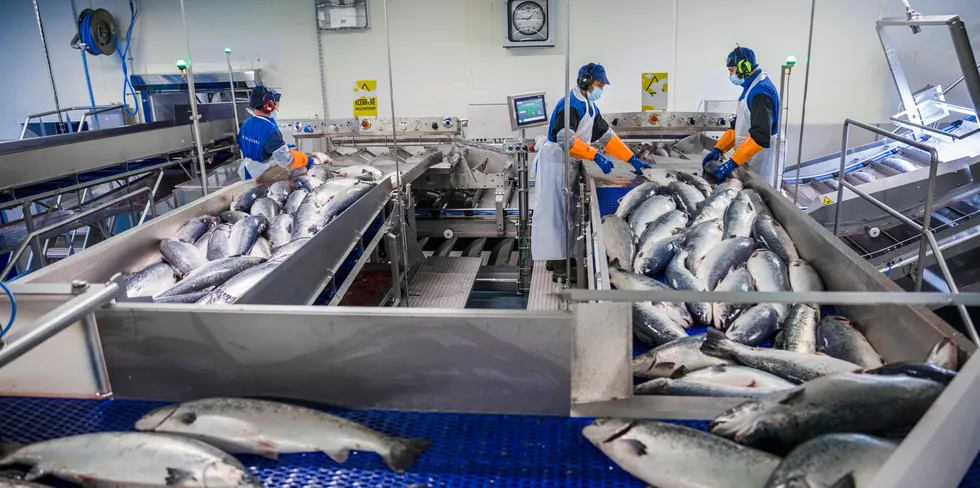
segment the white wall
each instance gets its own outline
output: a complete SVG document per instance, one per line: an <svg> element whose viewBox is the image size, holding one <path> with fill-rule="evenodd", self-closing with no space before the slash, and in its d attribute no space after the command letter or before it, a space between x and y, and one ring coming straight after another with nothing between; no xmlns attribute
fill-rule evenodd
<svg viewBox="0 0 980 488"><path fill-rule="evenodd" d="M778 85L779 66L790 53L800 60L790 81L791 160L795 154L802 104L810 10L810 0L573 0L571 20L571 71L592 60L605 64L612 82L600 105L605 112L638 110L640 72L669 70L672 110L695 110L702 99L734 99L740 92L728 82L723 60L736 43L753 48ZM400 115L435 116L464 116L470 103L499 103L510 93L546 89L552 104L564 93L564 28L559 28L556 48L503 49L500 10L505 0L388 0L396 113ZM195 64L197 71L225 70L224 47L231 47L235 69L262 68L267 83L283 91L282 118L320 116L322 105L312 0L194 0L185 2ZM804 159L839 147L840 124L847 116L875 123L887 121L898 101L874 27L879 2L875 0L818 0L806 118ZM0 97L0 139L15 137L24 114L53 108L30 0L10 0L0 24L0 42L19 49L5 49L0 58L9 69L1 84L19 91L16 97ZM385 24L382 0L371 0L371 29L357 32L326 32L322 36L330 117L350 117L353 82L358 79L378 79L382 115L390 115ZM134 32L133 51L136 72L172 72L175 59L187 57L178 0L142 0L142 12ZM78 52L67 47L73 31L70 9L64 0L40 0L62 106L89 104ZM946 30L937 27L913 38L904 28L894 30L913 88L927 83L946 84L959 76ZM120 102L122 82L118 57L89 57L98 104ZM980 39L980 3L976 0L913 0L913 5L926 14L958 13L965 19L976 46ZM89 4L109 9L124 27L129 17L127 0L78 0L79 9ZM886 0L885 16L904 14L899 0ZM961 87L949 95L957 103L968 103ZM564 1L558 1L559 25L565 20Z"/></svg>

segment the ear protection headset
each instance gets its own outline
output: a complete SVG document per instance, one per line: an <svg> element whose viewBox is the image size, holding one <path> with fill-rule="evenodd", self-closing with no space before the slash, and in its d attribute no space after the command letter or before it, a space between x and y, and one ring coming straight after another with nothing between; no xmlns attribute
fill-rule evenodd
<svg viewBox="0 0 980 488"><path fill-rule="evenodd" d="M736 67L736 73L740 78L744 78L750 74L753 70L751 64L745 57L741 47L736 43L736 49L739 53L741 59L737 62Z"/></svg>
<svg viewBox="0 0 980 488"><path fill-rule="evenodd" d="M266 99L261 110L265 113L272 113L274 110L276 106L277 102L273 99L269 98L270 99Z"/></svg>
<svg viewBox="0 0 980 488"><path fill-rule="evenodd" d="M593 70L596 65L595 63L589 63L586 67L586 69L582 76L577 79L577 85L580 89L585 90L589 90L593 83Z"/></svg>

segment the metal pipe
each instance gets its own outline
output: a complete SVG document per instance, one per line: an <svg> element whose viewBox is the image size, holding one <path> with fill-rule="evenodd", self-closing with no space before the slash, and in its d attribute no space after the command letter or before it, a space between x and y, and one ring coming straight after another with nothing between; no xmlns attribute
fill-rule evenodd
<svg viewBox="0 0 980 488"><path fill-rule="evenodd" d="M10 257L9 261L0 276L7 276L30 242L34 240L40 235L44 235L62 228L68 228L73 224L93 214L111 206L133 197L141 193L150 192L150 188L145 187L104 203L103 204L76 215L67 220L50 225L41 229L30 231L30 228L34 226L32 221L25 221L28 225L29 234L14 253Z"/></svg>
<svg viewBox="0 0 980 488"><path fill-rule="evenodd" d="M883 304L900 305L961 305L973 307L980 306L980 293L904 292L864 292L848 291L826 292L745 292L681 291L665 289L661 290L640 291L624 290L599 290L573 289L558 291L558 295L566 300L574 302L599 301L616 302L700 302L745 304L768 303L790 304L801 303L814 303L824 305L879 305Z"/></svg>
<svg viewBox="0 0 980 488"><path fill-rule="evenodd" d="M930 247L932 248L947 285L952 293L956 294L960 293L957 287L934 236L931 232L926 231L925 235L928 239ZM968 311L964 305L961 304L956 307L967 331L975 345L980 345L980 339ZM920 268L922 268L921 264L920 260Z"/></svg>
<svg viewBox="0 0 980 488"><path fill-rule="evenodd" d="M209 194L206 178L206 168L200 130L199 116L196 97L192 58L184 4L184 0L180 0L182 20L185 36L187 51L187 65L186 69L188 78L188 90L190 99L191 115L199 161L202 192L205 196Z"/></svg>
<svg viewBox="0 0 980 488"><path fill-rule="evenodd" d="M942 90L942 94L944 95L948 93L957 86L965 80L965 76L961 76L956 80ZM975 68L980 69L980 64L976 64Z"/></svg>
<svg viewBox="0 0 980 488"><path fill-rule="evenodd" d="M921 233L924 231L923 227L914 221L905 216L868 194L863 192L855 186L845 180L839 180L840 183L859 196L880 209Z"/></svg>
<svg viewBox="0 0 980 488"><path fill-rule="evenodd" d="M407 240L405 203L402 193L403 177L399 165L396 124L392 123L392 154L396 155L394 159L397 178L396 182L396 194L398 202L399 230L401 247L405 268L403 277L404 281L404 294L405 306L409 307L408 276L410 266ZM390 30L388 12L388 0L384 0L384 11L387 57L387 64L389 80L389 92L392 120L395 121L395 110L393 84L393 73L391 55Z"/></svg>
<svg viewBox="0 0 980 488"><path fill-rule="evenodd" d="M58 116L59 124L58 130L60 134L60 127L64 122L60 109L60 105L55 81L49 53L46 42L43 25L39 9L38 0L33 0L33 5L40 36L42 51L43 51L49 76L52 92Z"/></svg>
<svg viewBox="0 0 980 488"><path fill-rule="evenodd" d="M314 27L317 38L318 58L319 62L321 94L322 98L323 117L324 121L329 119L328 112L328 104L325 71L325 65L322 38L322 33L320 29L318 16L319 14L317 6L318 1L314 0L313 2L314 10Z"/></svg>
<svg viewBox="0 0 980 488"><path fill-rule="evenodd" d="M570 249L572 241L569 211L571 210L571 190L567 175L570 164L570 147L571 143L570 120L570 111L566 109L570 106L571 91L570 72L570 49L571 25L570 18L571 0L566 0L565 15L566 24L565 33L565 84L566 110L562 111L564 115L563 128L565 135L563 143L563 183L562 188L565 205L565 251L566 257L565 288L569 286L571 275L571 253Z"/></svg>
<svg viewBox="0 0 980 488"><path fill-rule="evenodd" d="M0 351L0 368L8 364L81 319L112 300L123 290L117 282L111 282L98 291L85 292L38 318L34 323L34 328L10 341Z"/></svg>
<svg viewBox="0 0 980 488"><path fill-rule="evenodd" d="M809 79L814 29L816 0L811 0L811 8L809 32L808 45L805 74L803 100L801 112L801 122L799 140L797 165L796 166L793 201L795 206L798 206L798 192L800 177L800 167L802 163L802 155L803 139L808 92Z"/></svg>
<svg viewBox="0 0 980 488"><path fill-rule="evenodd" d="M232 66L230 58L231 53L230 50L226 50L226 59L228 68L230 92L235 122L236 132L241 127L237 107L237 103L235 93L235 87Z"/></svg>
<svg viewBox="0 0 980 488"><path fill-rule="evenodd" d="M939 248L941 251L949 248L975 239L980 236L980 232L975 232L964 238L947 239L945 243L940 245ZM891 268L899 268L918 261L918 255L906 258L899 261L890 263ZM884 273L888 268L888 262L886 265L880 266L878 270ZM957 234L958 236L962 234Z"/></svg>
<svg viewBox="0 0 980 488"><path fill-rule="evenodd" d="M841 147L841 157L838 177L837 204L835 215L834 235L839 236L840 225L842 215L843 191L845 187L841 184L844 180L849 132L849 123L850 119L847 119L843 125Z"/></svg>
<svg viewBox="0 0 980 488"><path fill-rule="evenodd" d="M149 197L144 209L141 214L140 218L136 226L142 225L154 202L154 197L162 181L165 172L161 170L153 186Z"/></svg>
<svg viewBox="0 0 980 488"><path fill-rule="evenodd" d="M90 348L90 358L95 375L96 385L97 390L104 396L111 394L111 387L104 354L102 347L98 329L94 314L90 313L83 317L82 323L85 330L86 340Z"/></svg>
<svg viewBox="0 0 980 488"><path fill-rule="evenodd" d="M947 22L950 32L954 49L956 53L957 60L963 73L967 89L975 110L980 114L980 72L977 67L977 63L964 22L958 17L954 17Z"/></svg>
<svg viewBox="0 0 980 488"><path fill-rule="evenodd" d="M788 103L785 91L786 87L788 74L792 71L792 66L783 64L781 68L780 84L778 93L780 105L775 109L780 121L775 140L776 171L774 173L773 180L769 183L775 188L779 190L785 161L782 155L782 138L786 135L782 130L782 126L785 121L784 109L788 109Z"/></svg>
<svg viewBox="0 0 980 488"><path fill-rule="evenodd" d="M925 267L920 265L925 262L925 258L928 241L926 233L931 230L931 223L935 190L936 180L939 162L937 149L933 147L928 148L931 160L930 164L929 177L927 183L927 187L924 214L922 220L923 236L920 244L919 257L915 282L915 291L921 291L922 284Z"/></svg>

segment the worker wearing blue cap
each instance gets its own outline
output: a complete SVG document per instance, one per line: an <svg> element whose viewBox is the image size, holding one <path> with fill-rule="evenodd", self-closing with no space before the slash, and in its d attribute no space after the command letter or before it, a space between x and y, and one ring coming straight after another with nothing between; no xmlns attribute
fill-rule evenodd
<svg viewBox="0 0 980 488"><path fill-rule="evenodd" d="M536 181L537 199L532 226L532 256L534 260L554 260L553 267L563 266L566 258L566 227L571 219L565 207L564 190L571 180L565 173L563 150L565 139L569 138L569 155L573 158L595 162L603 173L611 173L614 164L590 145L594 143L616 158L629 163L637 172L650 166L638 158L615 133L601 115L595 103L601 98L604 88L610 83L603 65L590 63L579 69L576 84L567 97L559 100L551 117L546 142L538 148ZM569 110L569 128L565 127L565 110Z"/></svg>
<svg viewBox="0 0 980 488"><path fill-rule="evenodd" d="M731 83L742 87L737 114L732 126L720 139L713 150L703 160L705 171L711 173L720 180L725 178L737 167L746 166L769 182L773 182L776 175L776 154L771 148L771 141L777 138L779 97L777 89L767 75L759 66L754 51L748 48L737 47L728 55L727 62ZM725 153L735 147L735 151L725 163L720 163Z"/></svg>
<svg viewBox="0 0 980 488"><path fill-rule="evenodd" d="M262 85L258 85L251 91L249 103L254 112L252 117L243 123L238 134L237 141L243 156L239 171L240 178L247 180L257 177L272 167L272 163L288 169L309 168L313 162L307 154L288 148L276 122L281 94Z"/></svg>

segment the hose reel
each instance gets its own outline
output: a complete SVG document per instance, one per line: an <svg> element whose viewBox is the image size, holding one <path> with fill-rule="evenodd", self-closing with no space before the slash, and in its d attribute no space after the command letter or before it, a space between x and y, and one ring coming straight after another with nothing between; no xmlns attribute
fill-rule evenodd
<svg viewBox="0 0 980 488"><path fill-rule="evenodd" d="M114 18L107 10L100 8L95 10L89 9L83 10L78 19L78 28L76 34L71 41L71 47L75 49L82 49L82 44L88 53L95 55L110 55L116 52L116 46L114 41L116 29Z"/></svg>

